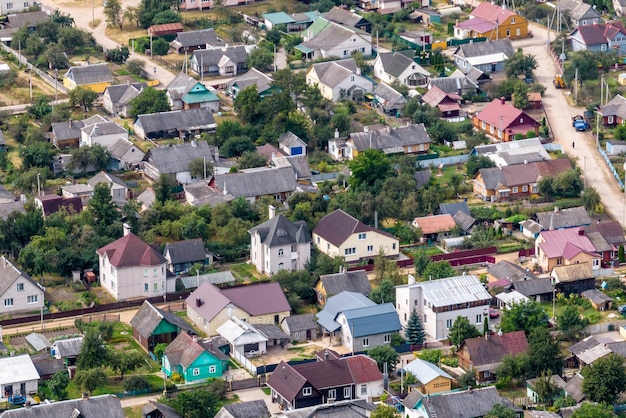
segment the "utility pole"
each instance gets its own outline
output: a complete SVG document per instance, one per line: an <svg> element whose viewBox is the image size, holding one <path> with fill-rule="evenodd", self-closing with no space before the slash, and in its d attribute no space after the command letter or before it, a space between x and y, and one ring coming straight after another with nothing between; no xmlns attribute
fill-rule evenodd
<svg viewBox="0 0 626 418"><path fill-rule="evenodd" d="M578 70L576 67L575 72L575 104L577 104L577 99L579 87L578 84Z"/></svg>

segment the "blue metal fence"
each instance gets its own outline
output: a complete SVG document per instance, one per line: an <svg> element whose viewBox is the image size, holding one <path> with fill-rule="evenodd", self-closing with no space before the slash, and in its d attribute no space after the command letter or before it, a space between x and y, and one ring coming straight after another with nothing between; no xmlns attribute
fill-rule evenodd
<svg viewBox="0 0 626 418"><path fill-rule="evenodd" d="M606 151L598 144L598 150L616 179L620 188L624 188L624 183L621 178L617 171L610 160L608 154L607 156Z"/></svg>

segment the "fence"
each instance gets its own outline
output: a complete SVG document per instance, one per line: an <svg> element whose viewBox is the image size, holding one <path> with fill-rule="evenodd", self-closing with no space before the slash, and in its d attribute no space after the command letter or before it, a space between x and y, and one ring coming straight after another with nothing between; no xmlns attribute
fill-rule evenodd
<svg viewBox="0 0 626 418"><path fill-rule="evenodd" d="M492 255L497 253L497 247L487 247L487 248L467 250L463 251L459 251L445 254L438 254L431 256L431 260L434 261L450 260L461 259L476 256Z"/></svg>
<svg viewBox="0 0 626 418"><path fill-rule="evenodd" d="M350 267L347 268L348 271L364 270L368 272L370 272L374 270L375 265L373 263L371 264L361 265L357 265ZM408 259L397 260L396 263L399 268L406 268L413 265L414 264L412 259L408 257Z"/></svg>
<svg viewBox="0 0 626 418"><path fill-rule="evenodd" d="M482 264L486 263L495 264L496 260L495 257L491 256L482 255L480 256L466 257L464 258L448 260L451 266L455 267L469 265L478 264Z"/></svg>
<svg viewBox="0 0 626 418"><path fill-rule="evenodd" d="M246 379L236 380L230 380L226 383L228 383L228 390L233 391L263 386L267 380L267 375L261 374L254 377Z"/></svg>
<svg viewBox="0 0 626 418"><path fill-rule="evenodd" d="M231 357L232 357L238 361L242 366L252 374L255 376L257 375L257 367L247 358L246 358L244 354L238 351L232 350L230 353Z"/></svg>
<svg viewBox="0 0 626 418"><path fill-rule="evenodd" d="M624 188L624 184L620 176L610 160L609 156L607 155L605 150L600 146L599 142L597 142L598 144L598 150L601 155L609 168L616 179L620 188Z"/></svg>
<svg viewBox="0 0 626 418"><path fill-rule="evenodd" d="M30 71L33 71L37 74L47 83L56 89L60 92L64 94L68 94L68 90L64 87L62 83L59 83L58 80L51 76L47 73L37 68L28 62L27 58L22 55L5 44L0 42L0 47L7 52L11 54L16 57L19 63L26 66Z"/></svg>
<svg viewBox="0 0 626 418"><path fill-rule="evenodd" d="M518 253L518 257L533 257L535 254L535 248L533 247L534 248L524 249L520 250Z"/></svg>
<svg viewBox="0 0 626 418"><path fill-rule="evenodd" d="M415 162L418 167L439 166L444 166L462 164L466 163L469 158L469 154L462 155L452 156L447 157L443 157L432 159L419 161Z"/></svg>

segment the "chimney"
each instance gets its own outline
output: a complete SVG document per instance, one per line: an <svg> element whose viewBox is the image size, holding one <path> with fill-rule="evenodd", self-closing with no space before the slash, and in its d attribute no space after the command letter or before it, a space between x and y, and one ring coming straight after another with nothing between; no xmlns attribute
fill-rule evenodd
<svg viewBox="0 0 626 418"><path fill-rule="evenodd" d="M528 165L528 163L527 159L524 159L523 163L526 165L527 163Z"/></svg>
<svg viewBox="0 0 626 418"><path fill-rule="evenodd" d="M335 127L334 138L339 138L339 130L336 128Z"/></svg>
<svg viewBox="0 0 626 418"><path fill-rule="evenodd" d="M365 133L369 132L369 130L368 126L364 126L364 131Z"/></svg>
<svg viewBox="0 0 626 418"><path fill-rule="evenodd" d="M192 147L196 148L197 146L197 144L195 140L192 140L191 143Z"/></svg>
<svg viewBox="0 0 626 418"><path fill-rule="evenodd" d="M328 361L329 357L329 354L327 349L324 354L324 360L327 361Z"/></svg>
<svg viewBox="0 0 626 418"><path fill-rule="evenodd" d="M357 75L361 75L361 69L357 67L356 69L356 73Z"/></svg>
<svg viewBox="0 0 626 418"><path fill-rule="evenodd" d="M584 231L581 227L581 229L579 229L578 234L580 236L584 236Z"/></svg>
<svg viewBox="0 0 626 418"><path fill-rule="evenodd" d="M202 305L203 304L201 299L200 298L196 298L196 305L197 307L201 307Z"/></svg>
<svg viewBox="0 0 626 418"><path fill-rule="evenodd" d="M195 344L196 343L198 342L198 338L196 334L192 335L192 340Z"/></svg>
<svg viewBox="0 0 626 418"><path fill-rule="evenodd" d="M219 154L219 150L218 147L215 147L215 151L214 156L215 162L219 162L219 158L220 158Z"/></svg>
<svg viewBox="0 0 626 418"><path fill-rule="evenodd" d="M89 399L89 395L88 392L82 392L82 400L87 400Z"/></svg>
<svg viewBox="0 0 626 418"><path fill-rule="evenodd" d="M269 215L269 219L273 219L276 215L276 209L273 205L269 205L268 208Z"/></svg>
<svg viewBox="0 0 626 418"><path fill-rule="evenodd" d="M30 401L26 401L24 405L24 408L28 410L32 408L31 402Z"/></svg>
<svg viewBox="0 0 626 418"><path fill-rule="evenodd" d="M130 234L131 232L131 228L129 224L127 223L123 223L123 235L126 236Z"/></svg>
<svg viewBox="0 0 626 418"><path fill-rule="evenodd" d="M506 104L505 103L505 98L503 95L500 99L502 105Z"/></svg>
<svg viewBox="0 0 626 418"><path fill-rule="evenodd" d="M559 207L557 206L555 206L554 211L555 213L559 213L560 211Z"/></svg>
<svg viewBox="0 0 626 418"><path fill-rule="evenodd" d="M597 224L600 224L601 222L601 221L599 218L597 221ZM1 339L1 332L0 333L0 341ZM1 331L1 327L0 330Z"/></svg>

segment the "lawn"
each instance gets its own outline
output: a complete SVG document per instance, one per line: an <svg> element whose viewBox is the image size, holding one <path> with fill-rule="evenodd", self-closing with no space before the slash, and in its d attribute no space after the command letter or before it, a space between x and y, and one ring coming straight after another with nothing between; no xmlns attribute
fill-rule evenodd
<svg viewBox="0 0 626 418"><path fill-rule="evenodd" d="M260 280L267 279L267 277L262 275L256 271L256 267L254 265L246 263L239 263L235 264L229 265L229 269L233 272L238 282L244 281L242 282L255 281Z"/></svg>
<svg viewBox="0 0 626 418"><path fill-rule="evenodd" d="M124 412L126 418L141 418L143 417L142 410L142 406L136 406L134 407L129 407L123 408Z"/></svg>
<svg viewBox="0 0 626 418"><path fill-rule="evenodd" d="M94 396L108 394L119 394L124 393L124 383L132 375L126 375L123 380L119 380L119 376L113 377L108 377L106 384L103 385L94 390L91 396ZM143 375L149 382L153 391L156 392L160 392L163 387L163 378L156 375ZM68 395L70 399L80 398L83 392L82 388L77 386L73 379L68 386ZM173 387L171 383L167 387Z"/></svg>

